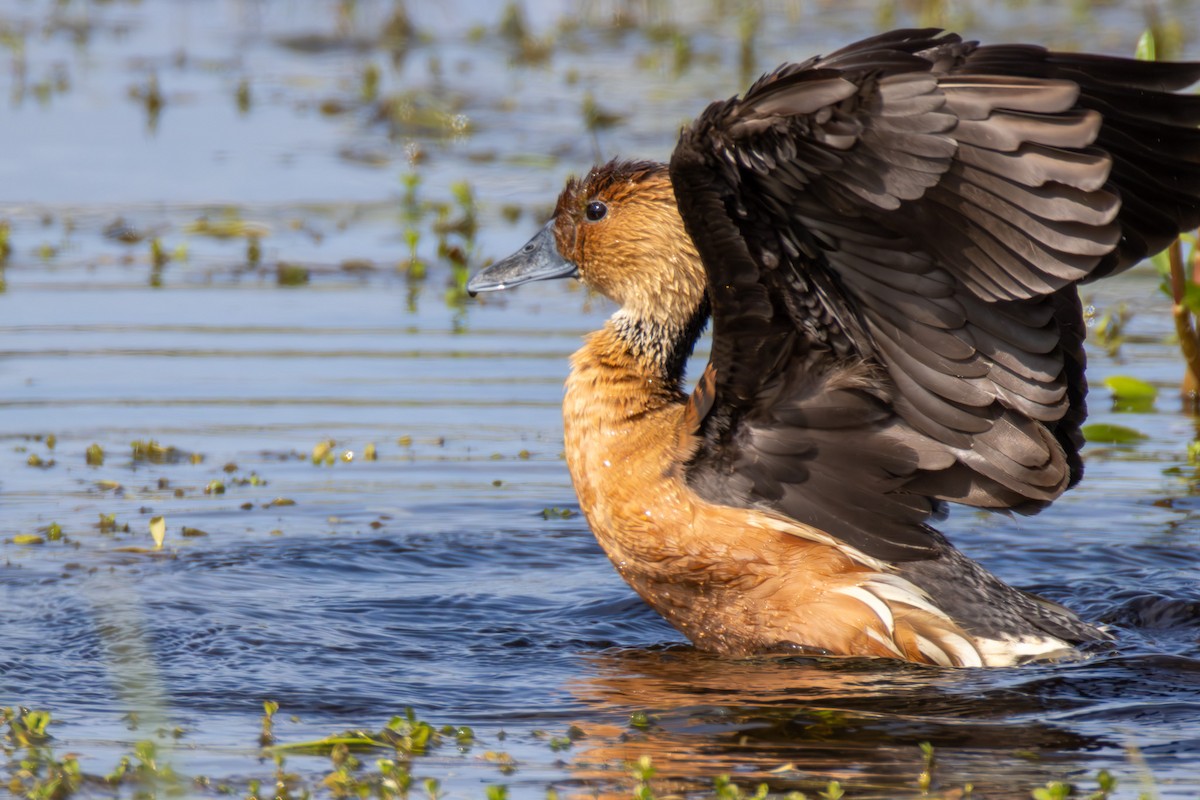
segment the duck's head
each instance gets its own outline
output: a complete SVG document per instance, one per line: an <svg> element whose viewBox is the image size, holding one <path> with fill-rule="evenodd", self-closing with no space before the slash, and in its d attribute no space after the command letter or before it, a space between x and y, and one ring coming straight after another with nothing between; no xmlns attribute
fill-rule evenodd
<svg viewBox="0 0 1200 800"><path fill-rule="evenodd" d="M532 281L573 277L619 304L625 314L648 323L683 323L693 318L704 299L705 276L701 262L679 214L665 163L615 161L594 168L582 179L571 178L559 197L553 218L522 249L476 274L466 286L471 293L501 290Z"/></svg>

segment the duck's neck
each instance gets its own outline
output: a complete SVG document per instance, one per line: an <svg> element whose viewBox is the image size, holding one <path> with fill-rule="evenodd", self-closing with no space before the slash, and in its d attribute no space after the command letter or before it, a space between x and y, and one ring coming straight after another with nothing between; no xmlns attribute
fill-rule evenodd
<svg viewBox="0 0 1200 800"><path fill-rule="evenodd" d="M656 384L675 394L681 393L686 364L707 321L708 312L706 303L682 323L668 322L640 317L620 311L611 317L604 329L610 335L608 345L617 352L624 351L635 366L635 371L653 379Z"/></svg>
<svg viewBox="0 0 1200 800"><path fill-rule="evenodd" d="M585 345L572 359L572 376L588 372L593 402L603 403L608 399L624 398L620 405L644 406L640 409L630 409L634 414L665 403L678 402L683 398L682 384L687 361L708 319L707 304L702 304L686 320L678 322L635 315L622 310L614 314L601 330L589 336Z"/></svg>
<svg viewBox="0 0 1200 800"><path fill-rule="evenodd" d="M706 318L700 309L693 318L677 326L650 323L619 312L598 331L590 335L581 349L574 354L563 403L565 454L580 505L607 551L613 546L600 532L607 530L629 492L642 490L654 493L655 481L661 482L679 460L680 427L686 406L682 385L684 367Z"/></svg>

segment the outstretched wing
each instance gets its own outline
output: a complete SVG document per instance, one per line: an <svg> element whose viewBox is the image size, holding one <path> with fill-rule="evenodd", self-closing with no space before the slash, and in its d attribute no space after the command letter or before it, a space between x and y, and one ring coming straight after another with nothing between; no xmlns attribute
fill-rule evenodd
<svg viewBox="0 0 1200 800"><path fill-rule="evenodd" d="M896 560L929 557L936 549L924 522L947 501L1032 513L1079 480L1084 410L1084 330L1075 283L1122 269L1167 246L1180 231L1200 223L1200 98L1173 93L1200 79L1200 64L1170 64L1055 53L1028 46L981 47L935 30L907 30L867 39L822 59L784 67L758 81L744 97L714 104L682 135L669 166L680 212L706 267L714 323L712 359L696 394L699 446L688 466L689 483L713 502L769 508L822 528L875 557Z"/></svg>

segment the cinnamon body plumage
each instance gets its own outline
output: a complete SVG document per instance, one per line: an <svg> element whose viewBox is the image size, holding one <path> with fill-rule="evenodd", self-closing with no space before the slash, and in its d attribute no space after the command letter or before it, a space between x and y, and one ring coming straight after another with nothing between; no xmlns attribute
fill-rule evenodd
<svg viewBox="0 0 1200 800"><path fill-rule="evenodd" d="M567 184L550 223L521 250L471 279L472 292L490 291L537 279L575 276L620 306L573 358L564 401L566 452L571 475L590 527L625 580L699 647L736 655L785 649L962 666L997 665L1055 656L1107 635L1057 605L1009 587L963 555L928 524L949 502L1029 513L1043 507L1080 479L1085 394L1083 322L1075 284L1119 271L1166 247L1180 231L1200 225L1200 98L1178 92L1200 79L1200 66L1056 53L1025 45L981 46L935 30L902 30L859 42L826 57L780 67L740 97L712 104L682 135L669 164L612 161ZM685 361L710 316L714 339L709 364L690 396L681 388Z"/></svg>

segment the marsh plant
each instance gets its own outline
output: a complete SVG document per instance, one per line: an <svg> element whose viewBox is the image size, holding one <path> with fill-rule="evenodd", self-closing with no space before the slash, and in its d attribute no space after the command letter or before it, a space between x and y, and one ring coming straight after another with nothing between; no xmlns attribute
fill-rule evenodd
<svg viewBox="0 0 1200 800"><path fill-rule="evenodd" d="M420 760L435 754L471 757L480 742L471 727L430 724L409 708L377 730L354 729L311 740L280 742L276 729L279 703L265 700L258 743L263 757L256 764L273 768L269 776L246 778L244 784L216 783L204 776L182 776L169 763L167 750L156 740L139 740L105 775L84 773L75 755L57 753L49 728L55 721L49 712L15 707L0 708L0 720L6 729L0 741L6 761L6 787L13 795L38 800L64 800L90 787L103 787L122 796L125 789L138 798L170 797L188 793L188 787L265 800L269 798L366 797L394 800L414 797L440 798L445 780L425 773ZM748 787L727 774L715 775L707 792L689 790L688 798L722 800L853 800L856 794L836 780L813 782L812 789L776 791L765 781ZM662 800L676 795L676 781L663 773L648 755L627 763L623 790L634 800ZM973 796L973 786L937 787L934 747L922 742L912 787L898 790L894 796L940 800L962 800ZM1030 800L1107 800L1118 786L1114 777L1105 770L1096 774L1096 789L1088 791L1069 781L1053 781L1029 791ZM576 726L569 726L563 735L538 736L552 752L564 752L588 734ZM512 776L521 765L504 751L487 750L478 758L496 768L501 778ZM493 800L509 797L509 787L500 781L483 786L475 796ZM160 731L168 742L187 735L185 730ZM774 772L795 775L795 768L786 764ZM651 728L642 711L643 724L631 723L638 731ZM303 770L295 768L302 758L305 764L325 764ZM546 797L558 796L554 787L545 788Z"/></svg>

